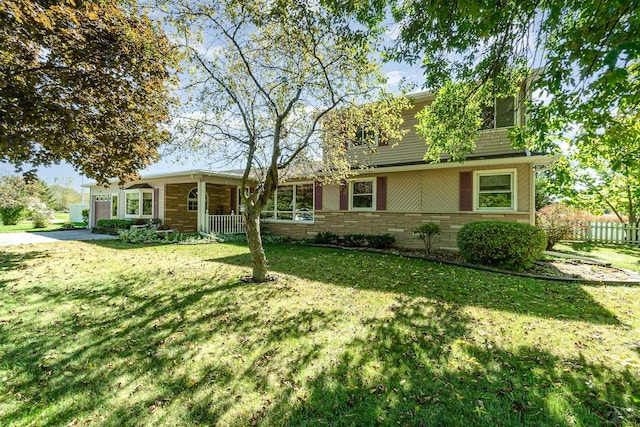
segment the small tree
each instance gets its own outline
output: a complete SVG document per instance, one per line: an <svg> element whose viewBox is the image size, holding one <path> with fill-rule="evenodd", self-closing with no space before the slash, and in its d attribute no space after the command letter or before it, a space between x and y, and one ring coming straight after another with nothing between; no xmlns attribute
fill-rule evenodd
<svg viewBox="0 0 640 427"><path fill-rule="evenodd" d="M544 231L546 236L547 241L546 250L551 250L555 244L562 240L570 238L584 217L578 209L569 206L563 203L556 203L544 207L537 212L536 219L536 225Z"/></svg>
<svg viewBox="0 0 640 427"><path fill-rule="evenodd" d="M182 41L192 72L189 86L194 92L186 111L177 121L175 129L188 138L183 142L191 149L196 148L218 161L225 160L242 168L241 199L249 249L252 257L253 281L262 283L268 279L268 268L260 234L260 215L283 178L302 171L306 177L315 176L326 182L344 178L351 172L341 135L355 133L356 125L375 124L379 133L392 140L399 140L400 110L408 104L404 97L394 98L383 94L384 79L371 51L378 41L380 31L357 28L349 14L336 12L322 2L311 2L258 0L250 2L231 0L194 3L186 0L175 0L168 8L168 18ZM363 132L370 137L366 142L372 145L376 132ZM371 113L364 124L363 104ZM329 117L338 117L343 120L329 121Z"/></svg>
<svg viewBox="0 0 640 427"><path fill-rule="evenodd" d="M17 176L5 176L0 178L0 216L4 225L15 225L21 218L23 213L26 208L25 195L25 190L27 186L23 179Z"/></svg>
<svg viewBox="0 0 640 427"><path fill-rule="evenodd" d="M436 235L441 233L441 229L439 225L435 223L431 222L427 222L420 225L414 231L415 238L418 238L422 240L424 244L426 254L429 255L431 251L432 243L432 238Z"/></svg>

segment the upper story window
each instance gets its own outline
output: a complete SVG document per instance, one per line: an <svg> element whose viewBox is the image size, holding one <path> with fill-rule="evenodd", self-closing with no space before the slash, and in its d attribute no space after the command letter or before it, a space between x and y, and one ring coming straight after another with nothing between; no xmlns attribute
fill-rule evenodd
<svg viewBox="0 0 640 427"><path fill-rule="evenodd" d="M378 141L378 133L376 129L368 128L364 126L358 126L355 136L354 140L352 142L352 146L359 146L366 145L373 142L377 145Z"/></svg>
<svg viewBox="0 0 640 427"><path fill-rule="evenodd" d="M295 183L278 186L273 195L263 210L261 218L267 220L292 221L313 221L314 187L313 183Z"/></svg>
<svg viewBox="0 0 640 427"><path fill-rule="evenodd" d="M153 215L153 210L154 194L153 189L134 189L132 190L125 190L125 216L131 218L142 218L146 217L151 218Z"/></svg>
<svg viewBox="0 0 640 427"><path fill-rule="evenodd" d="M375 185L376 181L374 177L367 179L358 179L350 182L350 195L349 199L350 205L350 209L355 210L371 210L375 208Z"/></svg>
<svg viewBox="0 0 640 427"><path fill-rule="evenodd" d="M475 210L500 211L511 211L516 210L516 193L515 184L516 170L498 170L494 171L481 171L475 172Z"/></svg>
<svg viewBox="0 0 640 427"><path fill-rule="evenodd" d="M482 121L480 130L498 129L499 128L511 127L517 124L517 120L516 97L496 98L494 105L483 107L481 115Z"/></svg>

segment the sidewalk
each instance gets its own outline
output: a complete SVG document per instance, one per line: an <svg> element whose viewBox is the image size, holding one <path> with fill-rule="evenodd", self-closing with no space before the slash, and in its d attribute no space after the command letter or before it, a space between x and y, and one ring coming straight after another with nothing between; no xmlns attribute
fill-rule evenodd
<svg viewBox="0 0 640 427"><path fill-rule="evenodd" d="M27 232L5 233L0 233L0 246L8 246L26 244L31 244L55 242L68 241L83 241L98 240L117 239L117 236L100 234L94 234L89 230L71 230L44 232Z"/></svg>

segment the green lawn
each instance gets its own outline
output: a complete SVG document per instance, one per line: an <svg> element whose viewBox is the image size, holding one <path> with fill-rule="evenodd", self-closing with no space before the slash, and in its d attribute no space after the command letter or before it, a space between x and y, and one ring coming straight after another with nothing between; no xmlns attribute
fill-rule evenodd
<svg viewBox="0 0 640 427"><path fill-rule="evenodd" d="M0 222L0 233L15 232L42 231L60 230L62 223L69 221L69 213L55 212L55 219L50 223L48 227L44 228L34 228L32 220L24 220L20 221L15 225L5 225Z"/></svg>
<svg viewBox="0 0 640 427"><path fill-rule="evenodd" d="M608 262L616 266L633 270L640 272L640 247L624 245L611 245L583 242L567 242L556 244L553 249L554 251L589 257Z"/></svg>
<svg viewBox="0 0 640 427"><path fill-rule="evenodd" d="M322 425L555 426L640 425L640 286L584 286L512 277L391 256L332 249L291 246L266 246L266 252L278 282L258 285L245 283L240 278L250 273L247 247L226 244L140 247L110 241L94 243L60 243L3 248L0 257L0 426L45 426Z"/></svg>

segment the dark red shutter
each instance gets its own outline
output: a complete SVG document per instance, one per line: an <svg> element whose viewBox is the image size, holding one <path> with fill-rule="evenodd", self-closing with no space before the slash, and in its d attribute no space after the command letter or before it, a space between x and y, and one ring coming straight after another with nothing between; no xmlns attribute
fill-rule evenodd
<svg viewBox="0 0 640 427"><path fill-rule="evenodd" d="M342 185L341 183L340 194L340 210L348 210L348 204L349 206L348 199L348 183L343 183Z"/></svg>
<svg viewBox="0 0 640 427"><path fill-rule="evenodd" d="M235 186L231 186L230 197L230 210L234 212L235 213L237 213L237 187Z"/></svg>
<svg viewBox="0 0 640 427"><path fill-rule="evenodd" d="M323 197L322 186L320 183L315 183L314 207L314 210L318 211L322 210Z"/></svg>
<svg viewBox="0 0 640 427"><path fill-rule="evenodd" d="M473 172L460 172L460 211L473 211Z"/></svg>
<svg viewBox="0 0 640 427"><path fill-rule="evenodd" d="M153 192L153 218L159 218L159 189L155 188Z"/></svg>
<svg viewBox="0 0 640 427"><path fill-rule="evenodd" d="M377 177L376 190L376 210L386 210L387 192L387 177Z"/></svg>

